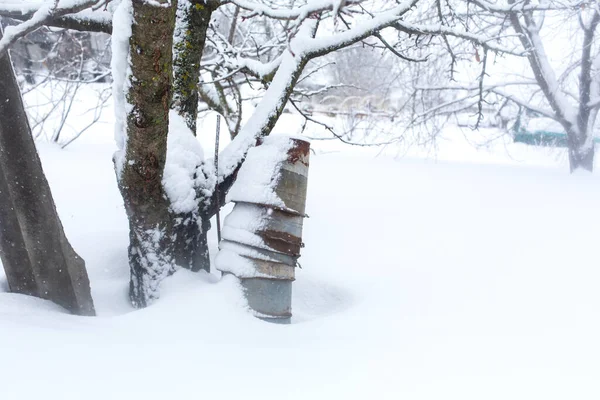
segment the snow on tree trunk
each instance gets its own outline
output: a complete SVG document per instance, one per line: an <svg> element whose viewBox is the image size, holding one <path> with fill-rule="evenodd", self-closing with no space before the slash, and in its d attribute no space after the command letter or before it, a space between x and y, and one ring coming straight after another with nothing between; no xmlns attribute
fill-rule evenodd
<svg viewBox="0 0 600 400"><path fill-rule="evenodd" d="M568 148L570 171L573 172L577 170L583 170L593 172L595 149L593 142L593 136L591 132L586 134L584 138L580 136L579 131L573 130L567 130L568 138Z"/></svg>
<svg viewBox="0 0 600 400"><path fill-rule="evenodd" d="M185 119L174 110L171 110L170 117L166 164L163 176L163 186L170 202L170 210L173 221L174 259L176 265L196 271L202 269L210 271L210 261L208 252L207 235L210 225L204 211L204 201L211 198L216 180L213 163L204 163L203 151L196 137L186 124Z"/></svg>
<svg viewBox="0 0 600 400"><path fill-rule="evenodd" d="M115 14L113 22L113 71L115 76L116 136L120 151L114 156L119 186L124 202L130 225L129 261L131 270L130 295L133 306L144 307L159 297L159 283L175 269L174 244L178 239L173 235L174 221L171 217L170 204L162 183L167 154L167 142L172 81L172 49L175 14L175 7L165 1L151 2L140 0L123 0Z"/></svg>
<svg viewBox="0 0 600 400"><path fill-rule="evenodd" d="M72 248L66 237L55 207L50 188L43 172L41 163L35 147L19 89L9 57L6 53L0 60L0 254L11 291L48 299L62 306L74 314L87 315L95 315L85 263Z"/></svg>

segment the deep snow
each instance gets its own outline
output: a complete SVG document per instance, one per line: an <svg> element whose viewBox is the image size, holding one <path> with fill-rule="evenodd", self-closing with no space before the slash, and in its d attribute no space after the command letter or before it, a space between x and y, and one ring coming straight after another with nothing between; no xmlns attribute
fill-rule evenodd
<svg viewBox="0 0 600 400"><path fill-rule="evenodd" d="M234 279L183 270L165 281L160 301L145 310L134 311L127 302L127 222L117 188L111 157L115 150L110 122L99 125L64 150L44 143L38 147L69 239L87 264L99 318L68 316L49 302L7 293L5 279L0 285L0 398L9 400L40 399L274 399L528 399L598 399L600 395L600 314L598 232L600 225L600 178L597 174L568 176L564 152L530 148L501 139L477 150L468 143L481 139L474 133L448 130L436 151L413 149L401 152L405 157L396 159L398 148L388 148L377 158L380 149L348 148L332 142L313 142L318 154L312 154L303 253L294 288L292 325L272 325L251 317ZM277 129L294 134L297 126L287 114ZM215 256L216 234L213 229L209 240ZM203 127L213 133L211 123Z"/></svg>

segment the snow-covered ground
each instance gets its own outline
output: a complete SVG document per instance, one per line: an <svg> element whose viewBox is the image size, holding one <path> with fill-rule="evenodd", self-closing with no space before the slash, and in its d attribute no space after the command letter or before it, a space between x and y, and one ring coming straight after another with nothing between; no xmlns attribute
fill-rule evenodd
<svg viewBox="0 0 600 400"><path fill-rule="evenodd" d="M161 300L147 309L134 311L128 303L127 222L116 184L111 158L115 148L110 120L96 126L64 150L41 142L40 152L67 235L87 264L98 318L69 316L51 303L6 292L5 278L0 275L0 399L94 400L123 399L428 399L437 400L598 399L600 395L600 256L597 245L600 226L600 175L568 175L564 152L527 147L504 138L488 142L497 133L446 130L436 149L361 148L340 146L337 142L314 141L309 180L308 211L304 235L305 246L294 286L293 323L284 327L257 320L247 310L235 280L211 274L180 271L164 283ZM298 123L286 114L277 130L296 134ZM211 232L212 257L216 248L216 234ZM207 122L203 128L212 133L213 126Z"/></svg>

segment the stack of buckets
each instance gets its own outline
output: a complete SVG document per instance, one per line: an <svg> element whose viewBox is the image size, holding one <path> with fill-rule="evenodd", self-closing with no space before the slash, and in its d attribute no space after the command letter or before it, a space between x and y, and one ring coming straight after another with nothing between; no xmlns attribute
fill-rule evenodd
<svg viewBox="0 0 600 400"><path fill-rule="evenodd" d="M237 212L252 216L261 221L259 229L250 232L247 224L240 223L238 218L226 218L219 248L243 258L243 264L249 268L228 268L227 263L218 263L217 268L225 273L233 273L239 278L249 305L257 317L271 322L289 323L291 318L292 283L295 279L295 269L302 245L302 229L305 212L310 143L299 139L292 139L292 145L287 154L287 159L282 163L279 178L274 187L274 192L280 200L276 206L272 204L257 204L239 192L229 200L235 203L231 216Z"/></svg>

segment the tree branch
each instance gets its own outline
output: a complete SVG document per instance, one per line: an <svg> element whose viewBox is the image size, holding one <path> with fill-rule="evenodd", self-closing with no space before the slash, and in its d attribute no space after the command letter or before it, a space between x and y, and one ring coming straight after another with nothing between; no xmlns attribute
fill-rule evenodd
<svg viewBox="0 0 600 400"><path fill-rule="evenodd" d="M47 19L43 25L59 28L75 30L85 32L98 32L112 34L112 15L109 11L103 10L92 11L90 10L85 10L75 14L58 17L53 16ZM16 20L25 22L33 17L34 12L23 13L14 11L6 12L0 9L0 16L7 17Z"/></svg>
<svg viewBox="0 0 600 400"><path fill-rule="evenodd" d="M42 26L46 25L50 21L71 14L75 14L88 9L100 3L105 5L108 0L69 0L66 5L54 4L43 4L36 10L28 20L23 22L19 25L6 27L4 35L0 41L0 56L2 56L10 46L20 38L37 29Z"/></svg>

